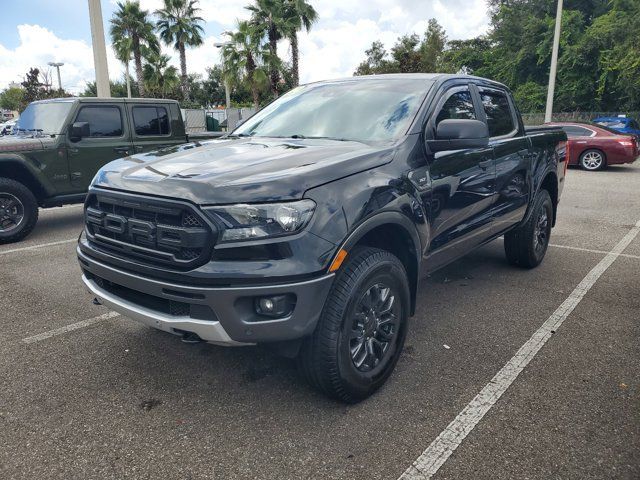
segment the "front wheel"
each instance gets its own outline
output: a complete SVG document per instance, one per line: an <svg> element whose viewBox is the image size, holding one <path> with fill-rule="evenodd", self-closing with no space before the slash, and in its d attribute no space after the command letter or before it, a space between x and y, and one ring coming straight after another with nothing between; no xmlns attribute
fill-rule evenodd
<svg viewBox="0 0 640 480"><path fill-rule="evenodd" d="M553 220L553 207L551 198L547 190L540 190L534 200L534 204L529 218L525 224L505 234L504 239L504 246L507 259L510 264L524 268L534 268L542 262L548 248Z"/></svg>
<svg viewBox="0 0 640 480"><path fill-rule="evenodd" d="M5 178L0 178L0 244L16 242L23 239L32 231L36 224L38 217L38 206L36 198L30 190L23 184L11 179Z"/></svg>
<svg viewBox="0 0 640 480"><path fill-rule="evenodd" d="M386 251L375 248L355 248L348 261L337 275L314 333L303 345L298 360L302 372L310 384L329 396L348 403L355 403L368 397L383 385L394 369L403 347L406 335L409 307L409 289L406 271L398 258Z"/></svg>

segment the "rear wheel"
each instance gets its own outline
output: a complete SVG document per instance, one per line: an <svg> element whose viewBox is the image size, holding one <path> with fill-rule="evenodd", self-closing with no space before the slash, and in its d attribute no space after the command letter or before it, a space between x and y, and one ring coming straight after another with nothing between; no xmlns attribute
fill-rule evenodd
<svg viewBox="0 0 640 480"><path fill-rule="evenodd" d="M553 207L550 195L546 190L540 190L535 198L532 213L525 224L505 234L504 239L504 246L507 259L510 264L524 268L534 268L542 262L548 248L553 220Z"/></svg>
<svg viewBox="0 0 640 480"><path fill-rule="evenodd" d="M38 206L36 198L30 190L22 184L14 180L5 178L0 178L0 244L16 242L21 240L31 232L35 226L38 218Z"/></svg>
<svg viewBox="0 0 640 480"><path fill-rule="evenodd" d="M368 397L384 384L396 365L405 341L409 304L409 289L407 275L401 262L392 254L383 250L370 247L354 249L348 262L342 267L335 280L315 332L303 345L298 359L301 370L310 384L330 396L349 403L355 403Z"/></svg>
<svg viewBox="0 0 640 480"><path fill-rule="evenodd" d="M604 153L598 150L586 150L580 157L580 164L583 169L590 171L594 171L602 169L605 167L606 163Z"/></svg>

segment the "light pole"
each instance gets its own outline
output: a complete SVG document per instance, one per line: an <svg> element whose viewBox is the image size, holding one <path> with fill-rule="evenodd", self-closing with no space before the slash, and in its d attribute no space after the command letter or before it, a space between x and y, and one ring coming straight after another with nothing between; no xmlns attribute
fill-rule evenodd
<svg viewBox="0 0 640 480"><path fill-rule="evenodd" d="M559 45L563 5L563 0L558 0L554 38L552 50L552 55L546 107L545 118L545 123L552 121L553 105L556 76Z"/></svg>
<svg viewBox="0 0 640 480"><path fill-rule="evenodd" d="M231 108L230 93L229 83L226 74L224 66L224 61L222 62L223 70L224 81L225 91L225 97L226 107L227 109ZM217 48L221 48L225 46L233 44L233 42L225 42L221 43L216 43L213 45Z"/></svg>
<svg viewBox="0 0 640 480"><path fill-rule="evenodd" d="M100 0L88 0L94 60L96 79L97 97L110 97L110 89L107 60L104 32L101 8Z"/></svg>
<svg viewBox="0 0 640 480"><path fill-rule="evenodd" d="M48 66L55 67L57 71L58 82L59 86L59 90L62 91L61 78L60 71L60 67L64 65L64 63L58 62L48 62Z"/></svg>

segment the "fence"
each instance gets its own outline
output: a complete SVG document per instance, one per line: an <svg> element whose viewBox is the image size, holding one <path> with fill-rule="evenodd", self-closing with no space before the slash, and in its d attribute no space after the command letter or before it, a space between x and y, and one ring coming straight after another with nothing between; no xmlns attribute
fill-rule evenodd
<svg viewBox="0 0 640 480"><path fill-rule="evenodd" d="M228 131L233 130L241 120L243 121L249 118L255 113L255 109L251 108L231 108L226 110L186 109L182 109L182 115L187 133L204 132L207 128L206 117L214 117L222 127Z"/></svg>
<svg viewBox="0 0 640 480"><path fill-rule="evenodd" d="M581 112L560 112L552 114L552 121L557 122L589 122L598 117L615 117L620 115L624 115L631 118L640 119L640 112L637 111L633 112ZM525 125L538 125L544 123L544 113L526 113L522 115L523 121Z"/></svg>

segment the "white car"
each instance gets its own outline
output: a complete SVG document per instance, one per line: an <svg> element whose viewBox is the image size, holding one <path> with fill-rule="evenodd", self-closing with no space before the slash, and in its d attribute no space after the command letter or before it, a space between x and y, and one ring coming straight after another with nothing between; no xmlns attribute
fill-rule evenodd
<svg viewBox="0 0 640 480"><path fill-rule="evenodd" d="M13 131L14 126L16 125L16 121L15 120L11 120L4 123L0 123L0 136L6 135L10 135Z"/></svg>

